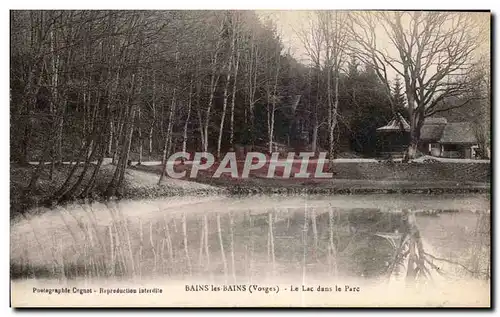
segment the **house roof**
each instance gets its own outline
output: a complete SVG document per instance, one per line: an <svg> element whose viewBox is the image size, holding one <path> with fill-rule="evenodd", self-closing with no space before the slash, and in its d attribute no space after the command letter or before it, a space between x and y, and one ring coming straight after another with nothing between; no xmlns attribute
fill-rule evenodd
<svg viewBox="0 0 500 317"><path fill-rule="evenodd" d="M445 127L441 138L438 142L445 144L473 144L477 142L472 124L469 122L456 122L452 123L448 123Z"/></svg>
<svg viewBox="0 0 500 317"><path fill-rule="evenodd" d="M426 118L422 127L420 137L422 141L435 142L439 141L442 136L446 123L447 125L447 121L445 118L437 117L432 117L430 118Z"/></svg>
<svg viewBox="0 0 500 317"><path fill-rule="evenodd" d="M382 132L390 132L401 131L401 125L403 126L404 130L404 131L409 132L410 130L410 126L408 123L400 113L397 113L391 121L386 125L377 129L377 131Z"/></svg>
<svg viewBox="0 0 500 317"><path fill-rule="evenodd" d="M420 137L422 141L431 142L438 142L444 144L472 144L477 143L477 139L476 139L472 124L469 122L447 122L446 118L434 117L430 118L426 118L422 127Z"/></svg>
<svg viewBox="0 0 500 317"><path fill-rule="evenodd" d="M424 123L425 124L445 124L447 123L447 119L442 117L428 117L430 118L425 118Z"/></svg>
<svg viewBox="0 0 500 317"><path fill-rule="evenodd" d="M420 139L423 141L430 142L436 142L440 140L443 134L444 128L445 130L445 125L441 124L424 124L421 129L420 135Z"/></svg>
<svg viewBox="0 0 500 317"><path fill-rule="evenodd" d="M469 122L447 122L447 118L435 117L430 118L426 118L421 129L420 138L422 141L429 142L438 142L444 144L475 144L477 141L473 127L473 125ZM410 125L398 112L391 121L386 125L377 129L377 132L396 132L401 131L401 122L406 132L410 132Z"/></svg>

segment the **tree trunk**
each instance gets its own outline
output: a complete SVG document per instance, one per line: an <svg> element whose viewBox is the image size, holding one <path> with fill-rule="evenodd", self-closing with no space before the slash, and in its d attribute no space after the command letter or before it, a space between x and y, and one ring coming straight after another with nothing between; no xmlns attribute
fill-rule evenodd
<svg viewBox="0 0 500 317"><path fill-rule="evenodd" d="M109 122L109 137L108 142L107 155L108 157L111 156L112 152L113 142L113 130L114 128L113 121L112 117L110 117Z"/></svg>
<svg viewBox="0 0 500 317"><path fill-rule="evenodd" d="M219 80L220 76L220 73L217 68L217 64L219 51L221 43L220 37L217 41L214 54L211 65L212 67L212 72L210 82L210 93L209 100L207 108L205 112L205 117L203 129L203 138L204 138L202 146L204 152L208 152L208 126L209 128L211 110L213 103L215 92L218 85Z"/></svg>
<svg viewBox="0 0 500 317"><path fill-rule="evenodd" d="M269 143L268 148L269 153L272 153L273 151L273 142L274 126L275 106L275 105L274 101L273 101L271 110L269 110L268 111L268 139ZM269 109L269 105L268 104L268 109Z"/></svg>
<svg viewBox="0 0 500 317"><path fill-rule="evenodd" d="M331 79L331 65L327 65L327 93L328 111L328 115L329 147L329 156L328 154L329 162L329 166L332 167L332 162L334 158L333 156L334 148L334 133L335 125L334 127L333 108L332 94Z"/></svg>
<svg viewBox="0 0 500 317"><path fill-rule="evenodd" d="M63 161L62 147L63 141L63 133L64 121L64 117L66 110L66 102L64 102L64 107L63 107L61 115L59 117L57 143L57 149L55 162L60 165Z"/></svg>
<svg viewBox="0 0 500 317"><path fill-rule="evenodd" d="M183 137L182 152L186 152L187 150L187 134L188 126L190 119L192 103L192 90L193 80L191 80L190 85L189 92L189 96L187 114L186 119L184 125L183 133Z"/></svg>
<svg viewBox="0 0 500 317"><path fill-rule="evenodd" d="M329 111L329 170L333 171L334 162L333 161L335 158L335 129L337 125L337 117L338 113L337 113L339 98L338 99L339 93L339 69L337 65L334 72L335 72L334 76L335 80L334 86L335 94L335 99L336 100L332 101L331 90L331 82L330 78L327 79Z"/></svg>
<svg viewBox="0 0 500 317"><path fill-rule="evenodd" d="M114 111L111 109L114 103L114 98L117 92L119 84L120 76L120 70L118 69L116 73L116 79L113 86L110 90L109 95L108 106L107 108L109 112L108 117L109 115L109 134L108 149L107 156L112 158L112 163L116 162L115 161L115 157L116 149L118 147L118 143L114 142L115 138L115 129L117 128L114 122ZM113 143L115 143L115 152L113 152ZM120 118L118 118L118 123L119 125ZM121 110L120 113L121 116ZM117 139L118 141L118 136Z"/></svg>
<svg viewBox="0 0 500 317"><path fill-rule="evenodd" d="M205 149L205 140L204 133L202 115L200 107L201 109L201 107L199 99L199 91L197 94L197 106L198 124L200 134L201 144L201 148L202 150Z"/></svg>
<svg viewBox="0 0 500 317"><path fill-rule="evenodd" d="M159 131L161 135L161 138L158 138L158 148L159 150L163 149L166 135L164 127L165 110L165 106L166 105L162 104L160 114L158 118L159 118ZM165 91L164 88L164 84L161 84L160 92L161 91Z"/></svg>
<svg viewBox="0 0 500 317"><path fill-rule="evenodd" d="M91 153L86 159L84 167L77 180L70 189L63 193L59 199L59 202L71 200L72 198L76 196L76 193L80 187L80 186L84 180L84 179L91 164L91 160L94 158L97 151L100 147L101 142L96 142L98 143L93 142L94 146L91 151ZM103 137L99 137L100 140Z"/></svg>
<svg viewBox="0 0 500 317"><path fill-rule="evenodd" d="M174 88L173 93L171 104L169 111L168 123L167 128L164 147L163 152L163 156L162 161L165 163L168 158L170 154L171 145L172 141L172 135L173 125L174 115L176 107L176 88Z"/></svg>
<svg viewBox="0 0 500 317"><path fill-rule="evenodd" d="M165 175L168 158L170 154L171 142L172 136L173 118L175 110L176 90L176 88L174 87L171 104L169 111L169 118L163 151L162 164L163 165L162 170L158 184L160 184L163 179Z"/></svg>
<svg viewBox="0 0 500 317"><path fill-rule="evenodd" d="M223 107L221 116L221 120L219 128L219 132L217 146L217 159L220 159L221 153L221 145L224 125L227 106L228 99L229 85L231 77L232 66L233 62L235 34L233 29L232 39L230 46L230 52L228 58L226 69L227 73L223 96Z"/></svg>
<svg viewBox="0 0 500 317"><path fill-rule="evenodd" d="M151 158L153 150L153 134L154 128L156 121L156 73L153 69L153 76L152 97L152 113L153 117L151 123L150 122L150 127L148 135L148 155L150 161L152 159ZM155 46L155 50L156 52L156 48Z"/></svg>
<svg viewBox="0 0 500 317"><path fill-rule="evenodd" d="M234 115L236 96L237 78L239 66L240 54L240 50L237 50L236 61L234 75L233 83L232 96L231 104L230 121L230 138L229 143L230 141L231 146L233 146L234 140Z"/></svg>
<svg viewBox="0 0 500 317"><path fill-rule="evenodd" d="M138 122L137 127L138 131L139 147L139 153L138 164L136 165L140 165L142 164L143 150L143 140L142 136L141 119L141 110L142 109L138 108Z"/></svg>
<svg viewBox="0 0 500 317"><path fill-rule="evenodd" d="M90 142L86 142L82 141L82 142L79 153L78 154L75 161L74 160L74 165L70 171L64 182L59 188L52 196L50 199L52 201L59 201L59 200L69 185L71 180L76 172L77 169L81 161L81 157L82 157L84 153L87 153Z"/></svg>
<svg viewBox="0 0 500 317"><path fill-rule="evenodd" d="M403 162L408 162L416 158L421 133L421 129L423 125L424 119L423 111L424 107L422 106L415 109L411 112L410 123L410 141L409 145L403 158Z"/></svg>
<svg viewBox="0 0 500 317"><path fill-rule="evenodd" d="M126 107L121 107L120 112L117 123L117 132L115 135L115 142L114 140L115 147L112 159L112 164L117 164L117 160L119 160L119 156L118 156L120 149L120 148L123 144L119 141L124 138L123 137L123 131L124 125L126 118Z"/></svg>
<svg viewBox="0 0 500 317"><path fill-rule="evenodd" d="M128 160L131 145L133 129L134 125L133 122L135 114L134 100L136 92L136 77L134 73L132 76L132 87L127 102L127 107L125 107L122 126L120 135L121 139L120 146L120 156L112 178L106 190L106 196L109 197L115 196L117 192L120 188L123 182L124 175ZM141 91L143 78L141 75L139 85L139 92Z"/></svg>
<svg viewBox="0 0 500 317"><path fill-rule="evenodd" d="M278 82L280 71L280 53L278 50L276 58L276 71L274 81L273 93L272 98L272 107L270 115L269 132L268 130L269 136L269 150L270 154L272 152L272 148L274 135L275 115L276 107L276 103L278 98L277 94Z"/></svg>
<svg viewBox="0 0 500 317"><path fill-rule="evenodd" d="M214 97L215 91L216 90L220 75L218 73L217 75L213 74L212 77L210 87L210 94L208 106L205 113L205 120L203 128L203 138L204 136L203 145L203 150L204 152L208 152L208 129L210 121L210 115ZM216 72L216 70L213 71Z"/></svg>
<svg viewBox="0 0 500 317"><path fill-rule="evenodd" d="M91 164L91 162L94 158L97 152L102 152L104 146L106 133L105 134L105 129L107 118L99 118L98 114L91 119L94 121L101 122L100 124L92 123L92 133L87 144L85 155L85 163L83 169L78 178L76 182L68 190L64 191L65 187L61 187L61 193L58 198L58 202L70 200L75 197L78 190L84 179ZM98 104L96 104L94 108L98 108ZM101 153L101 155L100 161L104 153ZM107 111L105 112L107 117ZM69 176L68 179L69 182Z"/></svg>
<svg viewBox="0 0 500 317"><path fill-rule="evenodd" d="M254 110L256 101L255 97L257 88L257 75L258 71L257 67L258 51L256 46L254 43L254 39L252 34L250 53L248 64L248 99L249 125L249 140L252 145L255 140L255 114Z"/></svg>
<svg viewBox="0 0 500 317"><path fill-rule="evenodd" d="M149 130L148 137L148 158L151 162L152 158L153 142L153 131L154 123L152 123Z"/></svg>
<svg viewBox="0 0 500 317"><path fill-rule="evenodd" d="M105 142L101 142L99 157L98 161L95 167L91 177L88 182L81 194L80 197L83 198L87 198L90 192L94 187L96 180L104 159L105 153Z"/></svg>
<svg viewBox="0 0 500 317"><path fill-rule="evenodd" d="M312 148L312 152L316 154L317 152L317 143L318 135L319 125L316 118L316 120L314 124L312 138L312 142L311 146Z"/></svg>
<svg viewBox="0 0 500 317"><path fill-rule="evenodd" d="M135 110L133 106L132 107L132 112L130 120L130 128L129 133L126 144L126 149L124 152L124 157L123 157L121 169L119 171L119 177L115 187L115 191L120 191L123 183L126 167L128 163L128 158L129 160L131 146L134 127Z"/></svg>

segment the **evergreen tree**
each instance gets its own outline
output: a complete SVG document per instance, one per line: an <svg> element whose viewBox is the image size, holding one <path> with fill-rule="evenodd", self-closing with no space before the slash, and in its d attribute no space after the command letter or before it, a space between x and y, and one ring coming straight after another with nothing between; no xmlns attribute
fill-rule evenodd
<svg viewBox="0 0 500 317"><path fill-rule="evenodd" d="M348 68L348 73L347 73L349 78L355 78L359 76L359 63L355 56L353 55L351 55L347 68Z"/></svg>
<svg viewBox="0 0 500 317"><path fill-rule="evenodd" d="M406 101L403 90L401 79L399 76L396 76L392 89L392 95L394 103L394 109L393 109L395 113L398 112L402 114L402 115L406 117Z"/></svg>

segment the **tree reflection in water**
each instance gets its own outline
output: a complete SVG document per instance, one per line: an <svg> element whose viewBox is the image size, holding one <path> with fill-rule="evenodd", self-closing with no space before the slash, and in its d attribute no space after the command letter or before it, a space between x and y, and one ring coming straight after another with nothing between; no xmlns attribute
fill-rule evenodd
<svg viewBox="0 0 500 317"><path fill-rule="evenodd" d="M373 208L296 207L242 210L226 212L208 211L200 213L173 212L159 213L160 217L138 221L125 217L122 211L110 204L111 223L105 224L98 223L92 213L97 212L89 209L85 217L67 216L61 228L44 229L37 227L18 235L14 226L14 237L18 236L11 257L11 272L13 277L59 277L70 278L171 276L188 278L221 276L228 283L251 282L256 279L271 277L286 277L306 279L313 276L352 277L368 279L403 278L408 282L424 281L435 276L447 277L451 274L489 279L490 212L451 212L439 210L384 210ZM446 248L454 250L450 257Z"/></svg>

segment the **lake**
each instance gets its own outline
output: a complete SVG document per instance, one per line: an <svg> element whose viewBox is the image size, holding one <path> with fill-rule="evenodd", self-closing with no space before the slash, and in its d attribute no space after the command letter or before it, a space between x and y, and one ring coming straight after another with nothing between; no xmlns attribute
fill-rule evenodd
<svg viewBox="0 0 500 317"><path fill-rule="evenodd" d="M490 258L490 201L487 195L477 194L451 195L380 195L207 197L180 197L159 199L70 205L40 210L32 216L11 222L11 262L12 292L28 289L19 298L18 304L54 299L54 295L36 294L31 288L52 285L86 285L95 293L104 285L151 285L150 289L165 287L173 301L163 301L163 305L202 306L254 303L265 305L270 295L250 295L249 285L268 285L280 288L281 297L270 304L283 301L283 305L368 305L392 306L412 300L425 305L447 305L454 303L486 306L489 302ZM414 217L419 238L425 251L425 269L410 280L403 245L408 236L407 215ZM245 285L244 295L236 296L238 290L229 287L221 298L208 291L213 300L193 299L190 294L203 295L205 285L223 287ZM102 303L107 306L116 300L119 305L131 305L137 298L125 303L123 297L106 296ZM379 299L382 289L395 294L392 301ZM412 296L401 298L401 290L412 284ZM475 296L462 292L452 295L466 285ZM94 304L103 300L93 293ZM75 305L86 296L81 295L75 298Z"/></svg>

